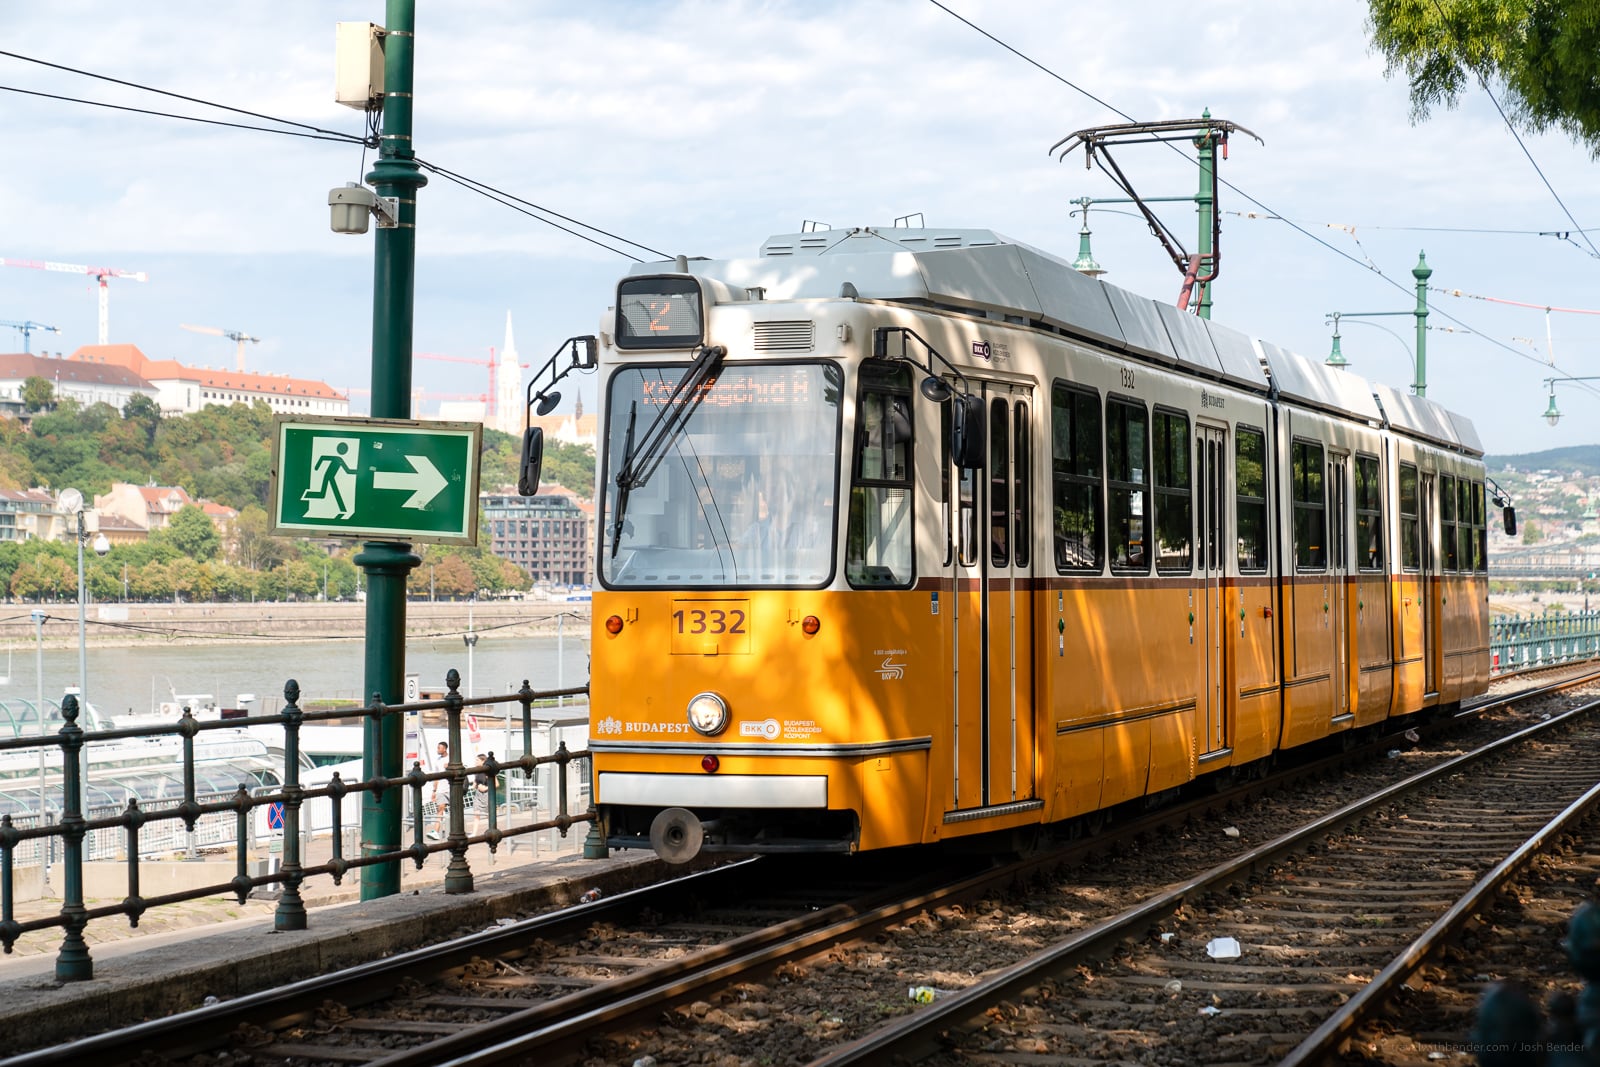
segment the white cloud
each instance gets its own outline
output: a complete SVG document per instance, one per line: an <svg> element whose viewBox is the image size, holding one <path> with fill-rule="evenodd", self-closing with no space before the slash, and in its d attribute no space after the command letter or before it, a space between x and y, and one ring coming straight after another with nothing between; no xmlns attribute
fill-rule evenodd
<svg viewBox="0 0 1600 1067"><path fill-rule="evenodd" d="M422 157L672 254L751 255L765 237L812 217L838 225L880 224L918 210L934 225L986 226L1064 254L1076 251L1069 199L1117 194L1078 154L1059 164L1045 150L1070 131L1119 117L922 0L844 2L463 0L419 7L415 144ZM1113 107L1142 118L1192 117L1204 106L1261 134L1266 145L1235 137L1222 176L1346 254L1376 260L1400 290L1279 223L1224 216L1224 272L1217 289L1218 317L1316 356L1326 350L1325 311L1404 308L1418 248L1426 247L1438 284L1566 307L1594 304L1596 260L1557 240L1384 229L1408 226L1564 229L1570 226L1482 95L1413 127L1404 82L1387 79L1365 40L1360 0L1303 6L1243 0L1206 9L1167 0L1072 6L1033 0L948 0L952 8ZM266 336L258 355L277 369L356 385L366 377L370 240L327 233L325 190L362 173L361 149L132 116L10 95L0 117L11 164L0 177L4 254L149 269L152 282L112 288L113 334L157 354L222 363L230 353L175 328L196 320ZM361 117L331 102L333 21L384 17L377 1L333 7L305 0L223 9L189 0L129 10L67 0L47 5L9 5L0 16L7 49L353 134ZM419 195L418 347L474 354L499 341L507 306L530 350L591 329L625 261L435 178ZM1481 340L1443 333L1430 336L1431 395L1461 404L1497 451L1572 442L1585 434L1577 418L1553 434L1523 412L1543 403L1539 369ZM94 298L81 280L0 269L0 318L61 319L63 349L94 340ZM1096 254L1118 282L1162 298L1176 293L1177 274L1139 222L1104 204L1092 216ZM1592 165L1583 151L1548 135L1527 143L1581 223L1595 216ZM0 83L175 111L193 106L0 59ZM1187 196L1195 187L1194 168L1163 149L1127 147L1116 156L1145 195ZM1439 296L1440 306L1494 337L1544 336L1540 314ZM1360 326L1345 333L1359 368L1400 384L1410 373L1399 343ZM1590 323L1570 317L1552 324L1565 370L1585 373ZM418 383L460 392L460 376L419 364ZM1160 211L1190 241L1193 208L1173 203ZM1251 210L1245 194L1224 190L1224 211ZM1320 225L1329 221L1357 225L1356 237Z"/></svg>

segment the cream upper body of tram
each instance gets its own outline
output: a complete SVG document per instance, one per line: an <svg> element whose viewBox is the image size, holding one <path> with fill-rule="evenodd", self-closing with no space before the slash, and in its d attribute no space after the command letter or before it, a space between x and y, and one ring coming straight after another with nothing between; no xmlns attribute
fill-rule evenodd
<svg viewBox="0 0 1600 1067"><path fill-rule="evenodd" d="M856 850L922 843L1070 819L1265 759L1276 750L1481 692L1488 679L1482 446L1460 417L1078 273L1064 261L982 230L853 230L772 237L754 259L641 264L622 283L597 339L601 422L590 718L596 805L610 846L647 847L680 862L700 851Z"/></svg>

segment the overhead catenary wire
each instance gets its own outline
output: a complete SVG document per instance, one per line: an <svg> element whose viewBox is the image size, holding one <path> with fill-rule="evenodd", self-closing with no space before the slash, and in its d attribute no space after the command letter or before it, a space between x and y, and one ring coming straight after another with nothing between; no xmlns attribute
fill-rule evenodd
<svg viewBox="0 0 1600 1067"><path fill-rule="evenodd" d="M1277 220L1336 255L1374 274L1399 291L1414 296L1412 288L1388 276L1376 263L1364 262L1273 209L1232 182L1217 175L1219 183ZM1079 86L953 10L939 0L928 0L931 4L1059 82L1130 122L1137 121L1133 116ZM1555 364L1517 350L1510 345L1473 328L1447 312L1428 303L1429 310L1466 331L1474 334L1510 354L1544 368L1562 369ZM1165 140L1160 142L1189 162L1198 161L1171 140ZM1580 382L1592 392L1600 392Z"/></svg>
<svg viewBox="0 0 1600 1067"><path fill-rule="evenodd" d="M650 253L662 259L671 259L670 255L654 248L558 212L421 158L416 158L417 164L426 170L488 197L541 221L638 262L638 257L606 245L599 241L555 223L532 212L539 212Z"/></svg>
<svg viewBox="0 0 1600 1067"><path fill-rule="evenodd" d="M1594 258L1600 259L1600 252L1576 219L1543 171L1490 88L1484 71L1474 66L1474 72L1481 87L1538 176L1577 232L1582 236ZM1439 0L1432 0L1435 9L1439 15L1442 25L1449 27L1450 23Z"/></svg>
<svg viewBox="0 0 1600 1067"><path fill-rule="evenodd" d="M289 126L293 126L335 139L360 140L352 135L325 129L293 120L289 120L147 85L0 49L0 56L130 88ZM171 115L167 117L185 118L190 116ZM98 106L117 107L118 105L103 104ZM92 101L77 101L87 103L96 103ZM153 114L165 113L147 112Z"/></svg>
<svg viewBox="0 0 1600 1067"><path fill-rule="evenodd" d="M281 129L137 107L0 84L3 91L126 112L244 130L363 145L361 171L365 170L365 150L380 146L376 112L367 112L364 133L358 136L155 87L0 49L0 55L72 74L251 117L297 129ZM417 163L425 169L519 213L629 259L639 261L639 257L551 220L555 218L665 259L672 258L666 253L532 202L432 162L417 159Z"/></svg>
<svg viewBox="0 0 1600 1067"><path fill-rule="evenodd" d="M348 143L365 144L361 137L333 131L314 133L299 130L274 128L128 106L5 85L0 85L2 91L114 110L229 128L316 140Z"/></svg>

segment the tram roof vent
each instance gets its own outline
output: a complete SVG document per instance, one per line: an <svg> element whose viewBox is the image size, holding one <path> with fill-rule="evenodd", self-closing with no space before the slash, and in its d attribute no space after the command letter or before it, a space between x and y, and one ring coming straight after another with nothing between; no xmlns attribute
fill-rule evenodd
<svg viewBox="0 0 1600 1067"><path fill-rule="evenodd" d="M752 346L754 351L788 351L792 352L811 351L814 346L814 322L810 320L791 321L758 321L753 324L754 336Z"/></svg>

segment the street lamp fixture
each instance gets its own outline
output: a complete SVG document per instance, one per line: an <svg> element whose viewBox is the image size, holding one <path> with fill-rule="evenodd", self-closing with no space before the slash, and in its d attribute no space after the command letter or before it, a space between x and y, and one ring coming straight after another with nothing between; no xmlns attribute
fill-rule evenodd
<svg viewBox="0 0 1600 1067"><path fill-rule="evenodd" d="M1433 270L1426 264L1425 254L1419 252L1418 262L1412 271L1416 287L1416 304L1414 310L1404 311L1357 312L1331 312L1325 317L1334 327L1333 349L1325 363L1330 366L1343 367L1348 364L1339 349L1339 322L1341 318L1362 319L1395 316L1410 316L1415 319L1417 335L1414 358L1408 349L1413 368L1413 394L1426 397L1426 324L1429 311L1426 298L1428 280ZM1405 342L1394 334L1403 346Z"/></svg>
<svg viewBox="0 0 1600 1067"><path fill-rule="evenodd" d="M1341 349L1341 336L1338 329L1338 313L1334 317L1334 330L1330 354L1325 360L1325 365L1341 369L1347 367L1349 362L1343 355Z"/></svg>
<svg viewBox="0 0 1600 1067"><path fill-rule="evenodd" d="M78 695L85 723L89 721L89 703L87 693L86 647L86 607L84 569L84 549L88 536L85 524L84 501L83 493L74 488L66 488L59 493L56 504L58 513L75 517L75 537L77 544L77 588L79 663L79 676Z"/></svg>
<svg viewBox="0 0 1600 1067"><path fill-rule="evenodd" d="M1562 415L1556 404L1554 386L1556 382L1573 381L1593 381L1600 380L1600 376L1564 376L1562 377L1552 377L1544 380L1548 390L1548 404L1543 416L1546 422L1553 428L1557 425Z"/></svg>

